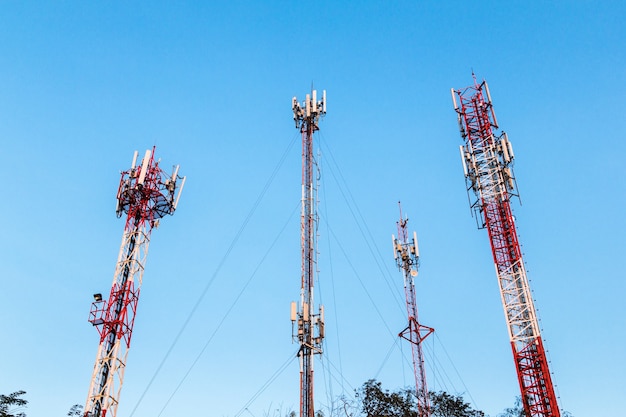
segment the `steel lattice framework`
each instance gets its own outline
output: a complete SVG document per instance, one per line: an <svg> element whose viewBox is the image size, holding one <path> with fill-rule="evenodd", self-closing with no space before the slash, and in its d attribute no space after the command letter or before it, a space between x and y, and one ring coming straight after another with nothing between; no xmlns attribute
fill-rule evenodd
<svg viewBox="0 0 626 417"><path fill-rule="evenodd" d="M313 386L313 354L322 354L322 343L324 335L324 321L323 306L319 307L318 315L312 313L314 299L313 298L314 279L317 272L316 267L317 252L316 248L317 212L316 204L317 196L317 186L314 172L316 165L313 152L313 133L319 129L318 124L320 117L326 113L326 95L323 91L322 100L317 101L317 93L314 89L311 95L307 94L304 102L301 106L294 96L292 100L292 107L296 128L299 128L302 136L302 197L301 230L302 267L301 276L301 296L298 305L294 302L291 306L291 314L292 326L297 323L297 335L292 331L292 337L300 343L298 354L300 361L300 417L314 417Z"/></svg>
<svg viewBox="0 0 626 417"><path fill-rule="evenodd" d="M407 311L408 315L408 326L398 335L411 343L414 372L416 387L416 395L418 410L418 417L430 417L431 413L430 403L426 377L422 343L435 329L420 324L418 318L418 311L414 279L418 275L419 257L419 251L416 234L414 231L412 241L409 241L407 228L408 218L403 218L400 209L400 219L397 223L398 238L392 235L392 239L394 250L394 255L398 268L403 272Z"/></svg>
<svg viewBox="0 0 626 417"><path fill-rule="evenodd" d="M117 217L127 214L126 222L110 294L108 301L103 299L101 294L95 294L89 320L97 329L101 336L84 413L85 417L116 417L133 327L150 239L151 230L157 226L160 218L174 213L186 178L178 176L178 166L174 168L173 174L169 177L159 166L159 162L154 160L154 149L147 150L141 164L137 166L137 151L134 155L131 170L122 172L117 197Z"/></svg>
<svg viewBox="0 0 626 417"><path fill-rule="evenodd" d="M479 228L486 228L489 236L509 335L512 348L525 411L529 417L559 417L560 414L535 311L510 203L511 197L518 196L516 181L512 169L514 154L506 133L494 134L499 129L486 80L478 84L474 76L474 84L463 89L451 91L455 109L457 113L460 131L464 144L460 148L468 194L471 190L475 196L471 206L475 214Z"/></svg>

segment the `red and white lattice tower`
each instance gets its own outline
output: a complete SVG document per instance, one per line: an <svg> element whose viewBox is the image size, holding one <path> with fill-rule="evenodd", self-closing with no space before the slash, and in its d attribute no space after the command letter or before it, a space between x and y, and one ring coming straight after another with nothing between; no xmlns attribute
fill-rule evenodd
<svg viewBox="0 0 626 417"><path fill-rule="evenodd" d="M511 196L518 196L516 181L512 169L514 156L511 144L504 132L498 133L499 129L486 80L479 84L474 76L474 84L465 88L451 91L455 109L457 113L460 131L464 144L460 148L468 193L473 190L475 197L471 204L480 228L486 228L489 236L509 335L526 415L530 417L559 417L560 413L541 336L510 203Z"/></svg>
<svg viewBox="0 0 626 417"><path fill-rule="evenodd" d="M302 267L301 276L301 294L299 303L291 302L292 338L300 343L298 354L300 361L300 417L314 417L313 386L313 354L322 354L322 343L324 336L324 317L323 306L320 306L317 314L313 314L313 293L314 281L317 271L316 264L317 258L316 239L317 223L318 219L316 203L317 197L317 185L315 173L316 164L313 151L313 136L315 131L319 130L318 124L320 117L326 113L326 94L324 90L321 101L317 101L317 93L314 89L311 95L307 94L302 106L293 96L292 106L296 128L299 128L302 136L302 197L301 230ZM297 334L292 330L296 328L293 324L297 324Z"/></svg>
<svg viewBox="0 0 626 417"><path fill-rule="evenodd" d="M100 341L84 413L85 417L116 417L137 306L152 229L157 226L160 218L174 213L186 178L178 176L178 165L170 176L159 167L159 162L154 160L154 149L147 150L141 163L137 165L137 151L134 155L131 170L122 172L117 197L117 214L119 218L126 212L126 222L110 294L108 301L103 299L101 294L95 294L89 320L97 329L100 335Z"/></svg>
<svg viewBox="0 0 626 417"><path fill-rule="evenodd" d="M418 410L418 417L430 417L431 413L422 346L424 339L432 333L435 329L420 324L418 318L418 311L414 281L418 274L419 260L419 251L416 233L413 232L412 241L409 240L407 226L408 218L402 218L402 212L400 207L400 219L397 223L398 238L392 235L392 239L394 250L394 255L398 268L403 272L408 318L408 326L398 335L411 343L416 389L416 395Z"/></svg>

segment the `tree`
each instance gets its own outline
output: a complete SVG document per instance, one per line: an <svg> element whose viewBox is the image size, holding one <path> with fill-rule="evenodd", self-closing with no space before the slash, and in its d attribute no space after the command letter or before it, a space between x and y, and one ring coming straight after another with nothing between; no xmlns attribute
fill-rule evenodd
<svg viewBox="0 0 626 417"><path fill-rule="evenodd" d="M366 417L417 417L415 398L408 390L401 390L397 392L390 392L387 390L383 391L381 383L373 379L369 379L356 393L356 397L360 400L360 408Z"/></svg>
<svg viewBox="0 0 626 417"><path fill-rule="evenodd" d="M433 417L485 417L485 414L481 411L472 409L470 405L464 401L462 397L451 395L442 391L440 392L430 392L431 412Z"/></svg>
<svg viewBox="0 0 626 417"><path fill-rule="evenodd" d="M27 406L28 401L20 397L26 393L25 391L17 391L7 395L0 395L0 417L26 417L26 413L19 411Z"/></svg>
<svg viewBox="0 0 626 417"><path fill-rule="evenodd" d="M368 380L356 393L357 400L360 400L360 410L367 417L418 417L417 403L414 389L401 389L394 392L390 392L382 389L381 383L374 380ZM433 417L485 417L485 414L481 411L473 409L470 405L465 402L461 396L456 396L443 392L429 392L431 404L431 413Z"/></svg>
<svg viewBox="0 0 626 417"><path fill-rule="evenodd" d="M67 414L67 416L74 417L72 416L79 417L83 416L83 406L78 404L74 404L70 409Z"/></svg>
<svg viewBox="0 0 626 417"><path fill-rule="evenodd" d="M527 415L522 405L521 396L517 396L513 407L507 408L501 413L496 417L526 417ZM567 411L563 411L561 414L562 417L573 417L573 415Z"/></svg>
<svg viewBox="0 0 626 417"><path fill-rule="evenodd" d="M522 405L521 398L521 396L517 396L513 407L505 408L504 412L499 414L498 417L525 417L527 416Z"/></svg>

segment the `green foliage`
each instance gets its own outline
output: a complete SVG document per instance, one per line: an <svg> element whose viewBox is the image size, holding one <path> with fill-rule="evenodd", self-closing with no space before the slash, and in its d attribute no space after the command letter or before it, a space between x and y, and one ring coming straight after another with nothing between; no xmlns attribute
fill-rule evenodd
<svg viewBox="0 0 626 417"><path fill-rule="evenodd" d="M25 394L25 391L17 391L7 395L0 395L0 417L26 417L26 414L24 412L20 412L20 409L25 408L28 402L28 401L21 398L20 397Z"/></svg>
<svg viewBox="0 0 626 417"><path fill-rule="evenodd" d="M523 407L521 396L517 396L513 407L507 408L501 413L496 417L526 417L527 415ZM567 411L563 411L561 414L561 417L573 417L573 415Z"/></svg>
<svg viewBox="0 0 626 417"><path fill-rule="evenodd" d="M505 409L503 413L498 414L498 417L526 417L526 414L523 408L520 396L517 396L513 407L507 408Z"/></svg>
<svg viewBox="0 0 626 417"><path fill-rule="evenodd" d="M431 411L433 417L485 417L485 414L481 411L472 409L470 405L464 401L462 397L451 395L443 391L436 393L430 391Z"/></svg>
<svg viewBox="0 0 626 417"><path fill-rule="evenodd" d="M83 416L83 406L78 404L76 404L72 406L68 412L67 415L68 416L73 417L71 416L79 417Z"/></svg>
<svg viewBox="0 0 626 417"><path fill-rule="evenodd" d="M374 380L369 380L357 391L356 396L360 403L360 410L365 417L417 417L418 415L416 395L413 389L401 389L394 392L390 392L382 389L381 383ZM466 403L461 396L456 396L443 392L430 392L431 412L432 417L486 417L482 411L472 409L470 405Z"/></svg>
<svg viewBox="0 0 626 417"><path fill-rule="evenodd" d="M383 391L381 383L372 379L367 381L356 393L356 397L360 400L362 413L367 417L417 417L416 404L414 396L409 390L402 390L395 392Z"/></svg>

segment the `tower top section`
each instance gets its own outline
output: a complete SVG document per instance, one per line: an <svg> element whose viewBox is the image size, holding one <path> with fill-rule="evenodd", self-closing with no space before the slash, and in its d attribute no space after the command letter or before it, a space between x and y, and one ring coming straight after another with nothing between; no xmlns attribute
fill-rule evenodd
<svg viewBox="0 0 626 417"><path fill-rule="evenodd" d="M155 147L151 150L146 150L143 158L138 162L138 152L135 151L130 169L122 172L117 197L117 204L116 213L119 218L126 212L127 216L126 228L137 226L147 223L150 228L158 226L158 220L168 214L172 216L176 209L186 178L178 175L179 167L174 165L171 176L159 167L159 161L154 159Z"/></svg>
<svg viewBox="0 0 626 417"><path fill-rule="evenodd" d="M398 238L392 235L392 241L394 249L394 255L398 268L410 274L411 277L416 277L418 273L419 257L419 251L416 232L413 232L412 241L409 240L408 229L408 217L403 215L400 202L398 202L400 210L400 220L397 222Z"/></svg>
<svg viewBox="0 0 626 417"><path fill-rule="evenodd" d="M506 133L500 129L496 117L488 85L485 80L479 84L474 76L474 84L458 90L451 89L451 95L454 108L456 112L459 129L464 144L460 146L460 153L471 207L476 215L478 228L484 228L486 224L484 211L488 202L499 200L510 200L512 196L519 197L516 180L513 170L514 158L513 147Z"/></svg>
<svg viewBox="0 0 626 417"><path fill-rule="evenodd" d="M307 94L305 100L300 104L295 96L292 99L292 106L296 128L302 128L305 124L309 124L313 126L315 131L317 128L317 123L320 117L326 114L326 91L322 90L322 97L319 101L317 95L317 90L312 90L311 94Z"/></svg>

